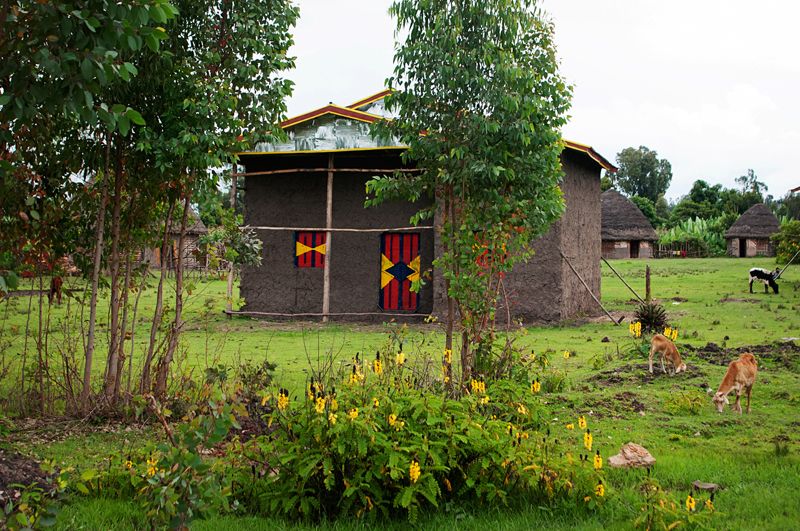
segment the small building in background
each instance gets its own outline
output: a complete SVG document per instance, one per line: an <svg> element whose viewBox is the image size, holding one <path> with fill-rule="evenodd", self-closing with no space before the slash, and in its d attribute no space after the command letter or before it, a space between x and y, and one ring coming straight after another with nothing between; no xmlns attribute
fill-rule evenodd
<svg viewBox="0 0 800 531"><path fill-rule="evenodd" d="M774 256L775 250L770 237L780 231L780 222L764 203L758 203L749 208L728 230L725 235L729 255L735 257Z"/></svg>
<svg viewBox="0 0 800 531"><path fill-rule="evenodd" d="M182 249L179 249L180 226L181 222L180 218L172 220L170 227L170 236L171 242L166 255L162 258L160 245L152 249L146 249L137 256L137 262L147 262L151 268L157 269L161 267L162 259L166 259L167 269L171 271L175 269L177 264L177 256L182 253L185 271L206 269L208 265L208 256L205 248L200 242L200 238L209 232L196 212L190 208L188 214ZM175 212L181 212L177 208Z"/></svg>
<svg viewBox="0 0 800 531"><path fill-rule="evenodd" d="M602 257L608 259L649 258L653 256L654 245L658 240L658 235L647 218L634 203L613 188L601 194L601 221Z"/></svg>

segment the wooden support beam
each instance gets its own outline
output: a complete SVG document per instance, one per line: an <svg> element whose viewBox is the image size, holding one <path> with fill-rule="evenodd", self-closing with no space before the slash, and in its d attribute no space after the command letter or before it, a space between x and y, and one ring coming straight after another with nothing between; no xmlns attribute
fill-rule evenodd
<svg viewBox="0 0 800 531"><path fill-rule="evenodd" d="M622 282L636 297L639 301L643 303L645 302L637 293L611 265L606 259L601 257L602 260L611 270Z"/></svg>
<svg viewBox="0 0 800 531"><path fill-rule="evenodd" d="M397 173L417 173L422 171L421 169L409 168L379 168L375 169L365 168L287 168L289 169L268 170L252 172L232 173L233 177L246 176L253 176L276 175L302 173L370 173L383 175Z"/></svg>
<svg viewBox="0 0 800 531"><path fill-rule="evenodd" d="M334 174L333 170L334 161L333 154L329 154L328 159L327 187L326 204L326 231L325 264L323 275L323 294L322 311L323 315L322 319L323 323L327 323L330 310L330 278L331 262L332 234L331 229L333 225L333 194Z"/></svg>
<svg viewBox="0 0 800 531"><path fill-rule="evenodd" d="M224 310L223 313L230 315L250 316L259 317L287 317L291 318L302 317L355 317L372 316L395 317L429 317L431 314L417 313L398 313L376 312L358 312L318 313L313 312L297 313L266 312L250 311L232 311Z"/></svg>
<svg viewBox="0 0 800 531"><path fill-rule="evenodd" d="M391 231L396 232L405 231L428 230L433 229L433 226L390 227L386 228L350 228L306 227L287 227L265 226L245 226L240 229L249 229L271 231L314 231L337 232L369 233L372 232L384 232Z"/></svg>
<svg viewBox="0 0 800 531"><path fill-rule="evenodd" d="M560 254L562 258L577 277L589 293L594 300L603 310L610 319L618 326L619 322L614 318L602 304L598 298L594 294L584 280L564 254L560 250Z"/></svg>

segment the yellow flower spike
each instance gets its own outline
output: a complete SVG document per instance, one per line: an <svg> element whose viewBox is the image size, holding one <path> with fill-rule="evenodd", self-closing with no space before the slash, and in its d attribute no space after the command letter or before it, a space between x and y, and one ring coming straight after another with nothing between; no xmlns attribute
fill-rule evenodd
<svg viewBox="0 0 800 531"><path fill-rule="evenodd" d="M373 400L373 406L374 408L378 408L380 405L380 403L377 397L374 397Z"/></svg>
<svg viewBox="0 0 800 531"><path fill-rule="evenodd" d="M445 349L444 352L444 362L448 364L452 364L452 350L450 349Z"/></svg>
<svg viewBox="0 0 800 531"><path fill-rule="evenodd" d="M678 331L677 329L673 329L671 339L674 341L676 341L678 337Z"/></svg>
<svg viewBox="0 0 800 531"><path fill-rule="evenodd" d="M479 403L483 405L485 405L489 403L490 399L488 395L484 395L484 396L480 398Z"/></svg>
<svg viewBox="0 0 800 531"><path fill-rule="evenodd" d="M284 411L289 405L289 394L287 389L281 388L278 395L277 406L280 411Z"/></svg>
<svg viewBox="0 0 800 531"><path fill-rule="evenodd" d="M710 498L704 502L704 506L706 510L713 512L714 511L714 507L713 502Z"/></svg>
<svg viewBox="0 0 800 531"><path fill-rule="evenodd" d="M696 504L696 500L692 497L691 493L687 495L687 497L685 503L686 508L688 512L694 512L695 510Z"/></svg>
<svg viewBox="0 0 800 531"><path fill-rule="evenodd" d="M598 470L602 469L603 465L603 460L599 453L599 449L595 454L594 459L594 470Z"/></svg>
<svg viewBox="0 0 800 531"><path fill-rule="evenodd" d="M670 338L671 338L672 334L672 329L669 327L665 327L663 334L665 337Z"/></svg>
<svg viewBox="0 0 800 531"><path fill-rule="evenodd" d="M602 482L603 481L600 481L595 488L595 492L596 496L600 497L604 497L605 493L605 488Z"/></svg>
<svg viewBox="0 0 800 531"><path fill-rule="evenodd" d="M405 362L405 354L401 351L396 355L395 359L395 363L399 366L403 366Z"/></svg>
<svg viewBox="0 0 800 531"><path fill-rule="evenodd" d="M388 422L391 427L395 427L395 426L397 422L397 415L396 415L393 413L388 416Z"/></svg>
<svg viewBox="0 0 800 531"><path fill-rule="evenodd" d="M587 422L585 416L581 415L578 419L578 425L580 429L585 430L587 427Z"/></svg>
<svg viewBox="0 0 800 531"><path fill-rule="evenodd" d="M525 405L520 403L518 406L517 411L522 415L527 415L528 413L528 411Z"/></svg>
<svg viewBox="0 0 800 531"><path fill-rule="evenodd" d="M373 370L375 374L380 376L383 372L383 370L382 363L380 359L377 359L373 361Z"/></svg>
<svg viewBox="0 0 800 531"><path fill-rule="evenodd" d="M588 431L588 428L584 434L584 444L585 448L589 451L592 449L593 437L589 429Z"/></svg>
<svg viewBox="0 0 800 531"><path fill-rule="evenodd" d="M416 460L412 460L409 469L409 477L412 484L417 482L421 474L421 470L419 462Z"/></svg>
<svg viewBox="0 0 800 531"><path fill-rule="evenodd" d="M130 470L133 466L132 460L128 459L124 462L124 467L128 470Z"/></svg>
<svg viewBox="0 0 800 531"><path fill-rule="evenodd" d="M574 428L574 425L572 423L568 423L567 425L566 423L566 429L571 430L575 429Z"/></svg>
<svg viewBox="0 0 800 531"><path fill-rule="evenodd" d="M328 416L328 420L331 425L335 425L337 421L337 416L335 413L331 412Z"/></svg>
<svg viewBox="0 0 800 531"><path fill-rule="evenodd" d="M570 355L571 355L570 351L566 350L563 353L563 357L565 360L569 359Z"/></svg>
<svg viewBox="0 0 800 531"><path fill-rule="evenodd" d="M349 410L347 414L348 418L352 421L356 419L358 417L359 413L358 408L353 408Z"/></svg>
<svg viewBox="0 0 800 531"><path fill-rule="evenodd" d="M540 392L541 386L540 382L536 379L531 385L531 389L532 393L537 394Z"/></svg>
<svg viewBox="0 0 800 531"><path fill-rule="evenodd" d="M333 411L337 411L338 409L338 402L335 397L334 397L330 399L330 410Z"/></svg>
<svg viewBox="0 0 800 531"><path fill-rule="evenodd" d="M322 396L320 396L316 398L315 403L315 410L317 414L323 414L326 406L326 399Z"/></svg>

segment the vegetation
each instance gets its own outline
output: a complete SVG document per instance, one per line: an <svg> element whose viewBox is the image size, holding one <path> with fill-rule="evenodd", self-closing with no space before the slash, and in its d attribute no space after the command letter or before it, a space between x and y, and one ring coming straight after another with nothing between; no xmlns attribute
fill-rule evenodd
<svg viewBox="0 0 800 531"><path fill-rule="evenodd" d="M638 149L630 147L625 149L618 153L616 159L618 171L611 176L615 186L621 191L630 196L638 196L646 198L655 203L667 190L672 179L672 172L670 163L665 159L659 159L657 152L641 145Z"/></svg>
<svg viewBox="0 0 800 531"><path fill-rule="evenodd" d="M479 3L397 0L389 8L405 41L397 46L394 73L387 84L397 91L385 100L398 119L386 124L379 134L392 135L410 148L403 156L423 171L373 179L368 185L372 205L391 199L415 200L423 195L437 198L436 205L442 205L442 251L434 263L445 279L448 303L446 348L453 349L452 338L456 317L462 329L461 353L462 387L469 383L477 357L493 357L495 309L503 291L502 277L518 262L530 256L529 243L545 232L563 210L560 180L561 127L565 124L571 91L558 72L552 28L533 0L493 0ZM412 222L434 217L434 206L415 215Z"/></svg>
<svg viewBox="0 0 800 531"><path fill-rule="evenodd" d="M776 257L776 261L780 264L787 264L800 250L800 220L791 220L781 225L780 232L772 236L772 240L775 245Z"/></svg>
<svg viewBox="0 0 800 531"><path fill-rule="evenodd" d="M685 246L691 250L693 256L723 256L727 251L726 241L724 237L725 232L730 225L728 216L721 216L709 220L698 218L685 220L679 224L668 229L660 234L659 243L665 245L676 245Z"/></svg>

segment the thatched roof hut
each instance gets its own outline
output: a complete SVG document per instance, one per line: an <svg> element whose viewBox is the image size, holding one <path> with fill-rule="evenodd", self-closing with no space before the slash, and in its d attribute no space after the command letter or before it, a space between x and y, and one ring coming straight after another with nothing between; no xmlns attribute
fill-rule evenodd
<svg viewBox="0 0 800 531"><path fill-rule="evenodd" d="M623 240L635 240L658 241L658 235L647 218L634 203L614 189L610 189L601 194L601 236L603 240L612 240L616 241Z"/></svg>
<svg viewBox="0 0 800 531"><path fill-rule="evenodd" d="M602 257L607 258L648 258L652 256L653 242L658 241L658 236L647 218L635 204L616 190L611 189L601 194L601 223Z"/></svg>
<svg viewBox="0 0 800 531"><path fill-rule="evenodd" d="M770 211L764 203L759 203L754 205L738 218L738 219L728 230L725 234L725 238L744 238L767 239L780 230L780 224L776 216Z"/></svg>
<svg viewBox="0 0 800 531"><path fill-rule="evenodd" d="M208 230L197 213L193 208L189 208L187 216L186 235L200 235L207 234ZM177 208L170 225L170 233L176 237L180 232L182 211Z"/></svg>
<svg viewBox="0 0 800 531"><path fill-rule="evenodd" d="M774 250L769 238L780 230L780 223L774 214L762 202L754 205L743 214L739 218L724 234L728 242L728 253L732 256L745 257L765 255L766 256L774 256Z"/></svg>

